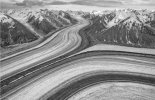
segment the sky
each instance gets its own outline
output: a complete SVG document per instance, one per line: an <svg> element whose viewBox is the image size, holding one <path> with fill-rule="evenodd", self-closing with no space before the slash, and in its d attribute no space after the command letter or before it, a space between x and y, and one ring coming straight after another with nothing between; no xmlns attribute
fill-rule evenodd
<svg viewBox="0 0 155 100"><path fill-rule="evenodd" d="M155 0L0 0L0 2L6 3L15 4L19 6L25 6L32 5L30 6L36 5L49 4L53 5L51 4L55 5L60 4L58 5L63 4L63 5L70 4L74 4L83 5L92 6L107 7L133 7L135 6L140 8L145 6L146 8L149 7L155 7Z"/></svg>

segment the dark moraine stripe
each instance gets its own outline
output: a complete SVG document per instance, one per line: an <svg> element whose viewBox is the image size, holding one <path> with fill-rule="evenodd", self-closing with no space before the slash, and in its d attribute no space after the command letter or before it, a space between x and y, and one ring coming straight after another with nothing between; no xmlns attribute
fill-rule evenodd
<svg viewBox="0 0 155 100"><path fill-rule="evenodd" d="M83 78L81 79L76 79L78 80L67 84L66 86L62 88L58 91L50 96L49 96L47 100L66 100L68 99L78 92L83 90L94 85L102 83L111 82L128 82L143 84L148 85L155 86L155 76L149 75L138 73L121 72L96 72L96 74L89 73L91 74L88 75L83 76ZM74 80L76 80L75 78Z"/></svg>
<svg viewBox="0 0 155 100"><path fill-rule="evenodd" d="M48 61L44 63L33 67L15 75L3 80L2 79L0 83L1 85L0 95L1 93L2 95L8 92L18 86L24 83L30 79L34 78L36 76L40 75L40 74L53 69L56 68L57 68L62 65L76 60L89 57L98 56L105 56L110 55L115 56L113 55L118 56L133 57L137 57L148 58L155 59L155 55L148 54L134 53L129 52L115 51L91 51L87 52L79 54L76 55L68 58L61 56L61 60L56 59ZM17 79L19 80L16 80Z"/></svg>

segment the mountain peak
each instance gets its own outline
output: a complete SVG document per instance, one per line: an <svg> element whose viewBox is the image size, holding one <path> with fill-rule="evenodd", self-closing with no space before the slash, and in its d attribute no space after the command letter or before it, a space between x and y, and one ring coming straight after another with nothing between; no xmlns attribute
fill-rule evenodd
<svg viewBox="0 0 155 100"><path fill-rule="evenodd" d="M133 16L130 16L125 19L121 22L120 23L126 26L129 31L132 27L138 26L136 27L141 27L142 23L136 15L131 15Z"/></svg>

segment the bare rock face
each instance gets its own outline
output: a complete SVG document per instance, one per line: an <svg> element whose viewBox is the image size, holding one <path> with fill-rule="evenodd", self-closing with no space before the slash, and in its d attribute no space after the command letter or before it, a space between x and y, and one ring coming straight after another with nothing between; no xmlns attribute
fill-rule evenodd
<svg viewBox="0 0 155 100"><path fill-rule="evenodd" d="M90 35L97 39L99 41L103 43L115 44L122 45L138 47L140 47L155 48L155 34L154 21L155 21L153 13L146 10L139 11L135 10L127 9L129 10L124 10L112 11L108 13L103 13L99 15L93 15L91 16L95 16L91 19L93 23L88 29L85 30L89 32L88 35Z"/></svg>

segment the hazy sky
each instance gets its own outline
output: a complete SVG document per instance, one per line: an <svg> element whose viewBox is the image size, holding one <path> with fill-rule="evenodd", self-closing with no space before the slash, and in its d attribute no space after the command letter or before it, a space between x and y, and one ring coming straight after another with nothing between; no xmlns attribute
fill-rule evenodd
<svg viewBox="0 0 155 100"><path fill-rule="evenodd" d="M134 6L141 7L145 6L145 7L149 6L147 7L155 7L155 0L0 0L1 2L10 3L18 3L23 5L27 5L32 4L30 5L45 4L49 4L47 3L54 4L74 4L83 5L94 6L109 7L130 7Z"/></svg>

